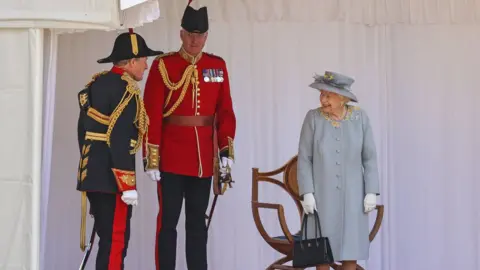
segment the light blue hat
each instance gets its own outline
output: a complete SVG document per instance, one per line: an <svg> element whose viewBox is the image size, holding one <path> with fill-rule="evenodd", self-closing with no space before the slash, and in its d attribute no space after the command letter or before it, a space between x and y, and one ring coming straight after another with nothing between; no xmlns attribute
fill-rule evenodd
<svg viewBox="0 0 480 270"><path fill-rule="evenodd" d="M351 91L351 86L355 81L353 78L337 73L329 71L326 71L324 75L315 75L314 77L315 81L309 85L310 87L318 90L322 90L332 92L346 97L350 99L351 101L358 102L357 98Z"/></svg>

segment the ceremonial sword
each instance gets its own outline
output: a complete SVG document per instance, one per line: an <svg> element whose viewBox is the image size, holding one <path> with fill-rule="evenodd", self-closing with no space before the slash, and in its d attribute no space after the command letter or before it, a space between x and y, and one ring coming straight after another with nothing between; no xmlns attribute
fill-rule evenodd
<svg viewBox="0 0 480 270"><path fill-rule="evenodd" d="M95 228L95 224L94 223L92 230L89 243L87 245L85 249L85 253L80 266L79 269L80 270L84 270L89 257L94 243L96 232Z"/></svg>
<svg viewBox="0 0 480 270"><path fill-rule="evenodd" d="M207 230L208 230L211 222L216 205L217 200L219 195L223 195L227 188L228 187L232 188L232 184L234 181L232 180L231 173L231 168L227 165L226 171L227 169L226 175L223 177L218 176L218 169L217 165L218 163L216 162L214 178L213 182L214 186L214 197L210 211L208 216L206 215L207 220L208 218L207 225ZM223 188L222 186L223 183Z"/></svg>

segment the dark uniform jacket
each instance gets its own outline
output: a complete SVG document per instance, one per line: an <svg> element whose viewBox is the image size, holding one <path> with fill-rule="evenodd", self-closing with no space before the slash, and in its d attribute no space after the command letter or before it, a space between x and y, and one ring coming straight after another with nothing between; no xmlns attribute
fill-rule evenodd
<svg viewBox="0 0 480 270"><path fill-rule="evenodd" d="M111 71L105 71L94 75L91 82L86 85L85 89L79 92L78 97L80 108L80 113L78 121L78 140L81 157L78 168L77 185L77 190L99 192L114 193L136 189L135 164L135 153L141 146L148 124L148 120L136 81L121 69L114 66Z"/></svg>

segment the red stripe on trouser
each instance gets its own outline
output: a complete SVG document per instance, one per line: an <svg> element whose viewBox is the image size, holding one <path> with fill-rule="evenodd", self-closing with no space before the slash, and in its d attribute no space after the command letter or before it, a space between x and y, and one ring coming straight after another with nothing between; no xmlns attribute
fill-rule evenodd
<svg viewBox="0 0 480 270"><path fill-rule="evenodd" d="M124 203L121 199L121 194L116 194L116 200L115 209L112 230L112 242L110 251L109 260L108 270L118 270L122 269L123 254L125 247L125 235L127 224L128 205Z"/></svg>
<svg viewBox="0 0 480 270"><path fill-rule="evenodd" d="M157 184L157 192L159 211L157 217L156 235L155 254L155 258L156 270L160 270L159 261L159 254L158 245L159 245L158 241L159 235L162 225L162 208L163 210L162 203L162 189L161 184L159 181Z"/></svg>

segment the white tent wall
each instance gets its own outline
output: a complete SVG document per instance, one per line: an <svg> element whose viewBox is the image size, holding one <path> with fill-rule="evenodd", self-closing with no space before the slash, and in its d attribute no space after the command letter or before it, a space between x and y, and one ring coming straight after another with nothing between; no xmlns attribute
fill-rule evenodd
<svg viewBox="0 0 480 270"><path fill-rule="evenodd" d="M44 269L45 258L46 234L47 219L49 196L49 187L51 171L50 163L52 156L53 132L54 123L55 101L56 78L58 45L58 33L54 30L45 30L44 49L44 77L43 114L43 128L42 175L41 198L41 207L40 212L41 220L40 245L40 269Z"/></svg>
<svg viewBox="0 0 480 270"><path fill-rule="evenodd" d="M280 166L296 153L300 129L306 110L318 106L318 92L307 87L314 73L334 70L355 76L354 91L360 99L360 104L370 115L378 150L382 194L379 201L386 206L386 214L380 233L372 244L370 261L362 262L369 270L480 269L480 205L478 199L480 173L475 168L474 155L480 151L480 136L475 103L480 97L480 92L474 90L477 66L480 59L480 27L476 25L449 25L456 18L465 18L465 24L476 9L456 5L437 6L437 14L425 13L423 8L412 5L410 10L401 9L388 23L399 22L409 14L407 22L440 22L444 25L385 25L373 15L360 11L381 10L379 5L367 10L368 5L347 7L346 1L317 1L307 1L311 6L292 1L267 1L254 5L252 1L217 1L209 3L212 22L206 50L224 57L229 68L233 100L238 119L236 142L237 161L233 173L237 184L220 200L211 228L209 242L209 269L263 269L279 255L263 242L254 225L250 205L252 167L270 170ZM60 36L59 43L55 117L44 270L76 269L82 256L79 248L80 194L74 190L78 151L76 136L77 105L76 94L94 73L111 67L96 64L96 60L110 53L116 32L89 32ZM137 164L140 201L133 214L131 240L125 269L154 269L154 244L155 220L158 209L154 183L143 174L140 159ZM150 47L167 51L179 49L179 22L184 5L178 1L159 1L164 18L136 30L145 37ZM299 226L293 203L277 189L264 187L261 191L261 201L285 203L288 223L292 231L298 230ZM184 221L182 216L178 226L177 269L186 269L184 254ZM262 213L269 234L281 235L275 213ZM349 19L362 24L326 21ZM452 16L463 9L465 17ZM94 269L94 259L90 259L88 269ZM314 15L316 9L330 16ZM364 22L355 15L364 14ZM364 23L377 24L369 28Z"/></svg>
<svg viewBox="0 0 480 270"><path fill-rule="evenodd" d="M3 0L0 12L0 56L4 63L0 71L0 109L2 120L2 150L4 154L0 158L0 204L5 206L0 215L2 222L0 233L0 270L28 269L33 270L40 269L44 262L46 222L49 197L50 168L53 128L53 116L55 104L56 62L58 33L80 31L90 29L101 29L106 30L138 26L157 19L160 15L157 0L136 0L136 5L120 12L119 0L97 1L75 0L77 1L45 0L21 1Z"/></svg>
<svg viewBox="0 0 480 270"><path fill-rule="evenodd" d="M0 11L1 59L6 63L1 70L0 99L3 117L2 122L5 132L1 140L5 142L4 154L0 160L1 165L0 181L1 185L0 202L4 205L14 202L1 213L3 226L0 235L0 269L39 269L43 261L45 234L46 216L48 204L50 167L55 89L57 41L57 31L46 31L45 37L43 28L60 28L64 31L76 31L84 29L110 29L120 27L120 23L124 23L123 27L139 25L156 19L159 15L158 1L149 1L120 12L117 0L95 2L90 0L86 6L85 1L66 1L45 0L24 2L14 1L2 1L2 7ZM46 105L45 118L43 118L43 105ZM43 191L40 185L43 177ZM44 67L44 56L47 60ZM42 143L45 149L42 154Z"/></svg>
<svg viewBox="0 0 480 270"><path fill-rule="evenodd" d="M0 111L2 127L2 154L0 158L0 201L2 208L0 219L2 223L0 233L0 269L16 270L29 269L38 269L39 264L40 234L40 199L42 128L42 95L43 73L43 31L38 29L0 29L0 57L5 63L0 69L1 78L0 83Z"/></svg>
<svg viewBox="0 0 480 270"><path fill-rule="evenodd" d="M32 27L43 28L86 29L105 29L118 27L120 23L118 5L118 0L94 1L75 0L73 1L47 0L18 1L14 0L2 0L2 8L0 11L0 23L1 27L19 28L17 27L26 28ZM58 22L62 22L61 26Z"/></svg>

